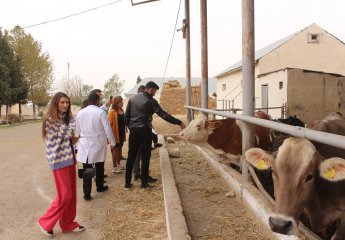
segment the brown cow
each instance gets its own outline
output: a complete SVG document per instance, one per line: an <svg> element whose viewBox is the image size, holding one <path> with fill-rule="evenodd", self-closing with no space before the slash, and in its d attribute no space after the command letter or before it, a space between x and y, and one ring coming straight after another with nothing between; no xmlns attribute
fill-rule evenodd
<svg viewBox="0 0 345 240"><path fill-rule="evenodd" d="M334 112L322 119L318 119L310 121L306 123L306 128L324 132L336 134L345 136L345 119L342 115L342 114L338 112ZM340 148L335 147L320 143L314 142L313 143L316 147L316 148L322 156L329 158L330 157L340 157L345 158L345 150Z"/></svg>
<svg viewBox="0 0 345 240"><path fill-rule="evenodd" d="M334 240L345 240L345 159L335 157L326 159L319 153L311 142L303 138L290 137L285 140L276 153L270 153L258 148L252 148L246 152L246 160L257 169L264 170L271 168L274 185L275 204L274 209L274 214L269 217L269 224L272 231L288 235L297 233L297 227L300 215L304 212L308 219L314 231L319 231L325 228L329 224L339 219L339 224L336 232L332 238Z"/></svg>
<svg viewBox="0 0 345 240"><path fill-rule="evenodd" d="M183 139L197 145L209 148L216 151L218 153L223 153L231 155L238 155L242 153L242 144L241 121L237 121L231 118L219 120L213 120L209 121L202 117L189 122L190 123L184 130L180 132L179 136ZM271 149L272 144L272 140L269 129L259 126L255 126L255 138L256 146L267 150ZM270 116L264 112L258 111L255 115L260 118L265 119L271 120Z"/></svg>

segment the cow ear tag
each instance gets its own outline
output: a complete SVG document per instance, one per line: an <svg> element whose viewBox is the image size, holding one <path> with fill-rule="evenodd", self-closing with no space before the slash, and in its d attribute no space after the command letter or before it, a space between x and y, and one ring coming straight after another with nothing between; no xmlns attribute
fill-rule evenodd
<svg viewBox="0 0 345 240"><path fill-rule="evenodd" d="M331 180L332 178L333 180L336 174L336 170L337 169L333 168L331 169L330 169L324 173L324 175L326 178Z"/></svg>
<svg viewBox="0 0 345 240"><path fill-rule="evenodd" d="M260 159L262 160L259 160L257 164L257 168L261 170L264 170L268 168L266 163L264 159Z"/></svg>

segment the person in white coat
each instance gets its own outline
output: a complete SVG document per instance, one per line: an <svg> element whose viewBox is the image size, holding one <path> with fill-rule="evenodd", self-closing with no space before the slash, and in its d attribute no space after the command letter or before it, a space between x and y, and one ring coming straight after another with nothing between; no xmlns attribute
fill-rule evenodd
<svg viewBox="0 0 345 240"><path fill-rule="evenodd" d="M96 175L96 186L98 192L103 192L108 190L108 186L104 186L104 164L106 157L107 140L110 144L112 149L115 148L115 139L105 111L98 107L100 99L98 93L90 93L88 97L88 106L78 112L76 119L76 135L80 137L77 145L78 151L77 156L77 160L83 163L83 169L95 167ZM83 184L84 200L91 200L92 179L84 177L83 180Z"/></svg>

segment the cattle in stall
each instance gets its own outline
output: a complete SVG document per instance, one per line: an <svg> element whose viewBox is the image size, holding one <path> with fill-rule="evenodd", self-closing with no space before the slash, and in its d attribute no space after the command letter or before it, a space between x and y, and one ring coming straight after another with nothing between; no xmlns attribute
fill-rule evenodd
<svg viewBox="0 0 345 240"><path fill-rule="evenodd" d="M305 127L305 123L301 120L295 115L294 116L290 116L287 118L286 119L280 118L277 119L278 122L294 126Z"/></svg>
<svg viewBox="0 0 345 240"><path fill-rule="evenodd" d="M342 114L338 112L335 112L330 114L322 119L318 119L309 121L306 124L306 128L319 131L336 134L345 136L345 119ZM313 142L313 143L319 152L325 157L340 157L345 158L345 150L343 149L331 146L321 143Z"/></svg>
<svg viewBox="0 0 345 240"><path fill-rule="evenodd" d="M241 128L242 122L231 118L216 120L207 120L203 117L191 121L189 125L184 130L179 133L179 137L184 140L200 146L208 148L220 154L225 154L229 156L242 154L242 135ZM255 126L255 143L258 147L269 150L272 145L272 140L269 129L259 126ZM271 120L270 116L264 112L260 111L255 113L255 116L264 119Z"/></svg>
<svg viewBox="0 0 345 240"><path fill-rule="evenodd" d="M326 159L318 152L313 144L308 139L293 137L286 139L276 152L271 153L258 148L249 149L245 154L247 161L257 169L262 170L272 169L272 174L274 185L275 204L274 208L274 212L269 219L269 225L272 231L288 235L297 234L297 229L299 218L304 210L305 215L309 221L313 230L318 232L323 229L329 224L337 220L338 224L337 229L331 240L345 240L345 159L336 157Z"/></svg>

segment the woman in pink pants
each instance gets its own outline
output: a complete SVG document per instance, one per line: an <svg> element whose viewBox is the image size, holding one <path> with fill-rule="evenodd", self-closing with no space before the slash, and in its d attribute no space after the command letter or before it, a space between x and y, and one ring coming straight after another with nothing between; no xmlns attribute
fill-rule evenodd
<svg viewBox="0 0 345 240"><path fill-rule="evenodd" d="M43 119L42 134L46 141L46 153L48 162L53 174L56 191L56 197L45 214L40 217L38 221L38 224L43 233L49 236L53 236L54 234L53 229L58 220L62 231L63 232L79 232L85 230L85 228L75 221L76 213L76 203L77 199L76 192L76 169L71 144L78 140L74 137L75 125L75 121L72 116L69 96L61 92L57 92L52 99L47 112Z"/></svg>

